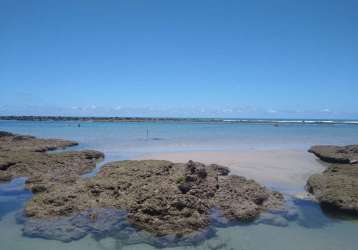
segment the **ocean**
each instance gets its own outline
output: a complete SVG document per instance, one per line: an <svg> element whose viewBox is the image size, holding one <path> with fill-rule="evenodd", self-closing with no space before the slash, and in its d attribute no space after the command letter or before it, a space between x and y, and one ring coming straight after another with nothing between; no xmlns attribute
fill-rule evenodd
<svg viewBox="0 0 358 250"><path fill-rule="evenodd" d="M345 145L358 143L358 130L357 121L249 120L223 119L221 120L198 120L119 122L45 121L0 121L0 130L46 138L55 138L75 140L81 144L68 150L95 149L105 153L106 158L97 168L92 175L105 163L110 161L142 158L173 154L188 155L193 152L203 157L210 152L213 161L225 162L223 156L225 152L249 153L260 158L262 152L288 152L296 151L310 159L304 165L314 172L320 172L325 167L306 151L309 147L316 144L326 144ZM276 250L280 249L289 250L300 249L311 250L352 250L357 248L358 242L356 235L358 228L357 220L344 218L323 212L315 202L291 197L289 192L290 202L297 212L297 218L286 223L266 223L258 221L247 224L233 225L228 227L214 226L215 235L196 244L161 247L165 249L201 249ZM65 243L60 241L27 237L22 234L22 226L16 219L23 208L24 204L33 195L23 188L24 179L20 178L8 183L0 183L0 249L8 250L57 249L109 249L159 249L148 241L129 243L112 236L97 238L89 235L79 240ZM262 178L253 170L248 177L253 178L257 177L262 183L282 192L290 188L280 179L276 182ZM300 160L292 157L292 165L287 157L284 163L286 168L295 172ZM304 183L298 182L299 190L304 191ZM275 160L275 165L280 165L279 157ZM321 164L322 169L318 169L317 164ZM240 174L240 169L240 163L237 169Z"/></svg>

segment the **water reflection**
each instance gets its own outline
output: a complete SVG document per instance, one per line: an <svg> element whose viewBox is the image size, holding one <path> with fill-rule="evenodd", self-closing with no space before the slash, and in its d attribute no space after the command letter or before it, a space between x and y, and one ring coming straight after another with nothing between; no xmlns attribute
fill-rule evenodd
<svg viewBox="0 0 358 250"><path fill-rule="evenodd" d="M18 178L16 179L15 179L10 182L4 183L0 183L0 219L4 216L9 213L17 210L23 207L26 202L26 201L30 199L32 195L32 193L24 189L25 185L26 178Z"/></svg>
<svg viewBox="0 0 358 250"><path fill-rule="evenodd" d="M38 238L68 242L77 241L89 235L97 242L101 242L108 237L116 241L116 247L120 247L144 244L157 248L180 247L195 247L211 245L210 249L227 249L219 247L225 245L217 232L224 230L237 231L255 228L260 229L264 225L289 230L292 226L310 229L322 229L340 222L338 219L331 218L323 213L319 205L312 201L296 199L288 200L288 209L284 210L280 212L264 213L255 221L248 223L239 223L229 222L223 218L218 210L212 209L212 226L191 235L181 236L172 235L160 237L156 237L151 234L135 228L127 221L125 212L112 209L91 209L73 216L47 220L26 218L22 216L17 217L17 222L23 226L23 234L25 237Z"/></svg>

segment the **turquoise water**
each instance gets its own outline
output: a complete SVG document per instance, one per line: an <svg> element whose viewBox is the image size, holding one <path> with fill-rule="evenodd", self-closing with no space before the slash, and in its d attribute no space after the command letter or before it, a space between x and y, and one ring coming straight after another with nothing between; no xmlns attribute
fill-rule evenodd
<svg viewBox="0 0 358 250"><path fill-rule="evenodd" d="M103 151L107 157L119 159L133 157L143 153L174 151L211 150L251 149L306 149L314 144L352 144L358 142L358 125L282 125L278 127L262 124L242 124L220 123L162 122L134 122L124 123L92 122L82 123L80 128L77 122L34 122L0 121L0 130L6 130L18 133L29 134L42 137L70 139L80 141L80 148L93 148ZM147 129L150 134L147 138Z"/></svg>
<svg viewBox="0 0 358 250"><path fill-rule="evenodd" d="M76 122L38 122L0 121L0 130L24 134L29 134L41 137L71 139L81 142L77 149L89 148L103 151L106 155L106 161L129 159L148 153L188 151L284 149L294 149L305 150L313 144L353 144L358 142L358 126L353 124L339 125L316 124L312 125L286 124L276 127L269 124L196 123L186 122L101 123L82 123L80 128ZM193 245L172 247L166 249L232 249L247 250L270 249L306 249L325 250L329 249L352 250L357 248L358 242L356 235L358 231L357 221L338 218L322 212L317 204L307 201L291 199L291 204L297 212L296 218L291 220L262 220L246 225L237 225L229 227L213 227L216 236ZM97 238L90 234L81 239L67 243L61 241L27 237L22 234L23 225L16 220L25 202L30 198L31 194L23 189L23 179L20 178L10 183L0 183L0 249L8 250L37 249L106 249L110 250L121 249L158 249L147 241L141 240L130 242L114 236Z"/></svg>

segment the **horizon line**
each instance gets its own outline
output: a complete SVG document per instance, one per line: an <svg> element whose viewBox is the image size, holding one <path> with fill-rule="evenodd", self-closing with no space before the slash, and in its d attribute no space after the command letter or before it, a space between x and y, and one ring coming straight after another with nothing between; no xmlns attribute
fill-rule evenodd
<svg viewBox="0 0 358 250"><path fill-rule="evenodd" d="M69 121L74 120L81 120L85 121L94 120L99 120L103 119L123 121L128 120L136 120L151 121L156 120L160 121L169 120L199 120L218 121L222 121L227 120L227 122L233 121L231 122L260 121L285 121L283 120L292 121L296 121L300 122L309 121L325 121L329 122L340 121L358 121L358 118L294 118L290 118L282 117L276 118L250 117L252 118L244 117L199 117L191 116L193 117L169 116L106 116L94 115L90 116L72 115L0 115L0 120L11 120L36 121L36 119L41 119L42 121L51 120L65 120Z"/></svg>

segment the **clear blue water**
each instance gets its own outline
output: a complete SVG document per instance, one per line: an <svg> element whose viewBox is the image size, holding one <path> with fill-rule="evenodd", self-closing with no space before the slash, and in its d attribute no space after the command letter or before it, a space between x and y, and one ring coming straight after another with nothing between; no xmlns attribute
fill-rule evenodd
<svg viewBox="0 0 358 250"><path fill-rule="evenodd" d="M77 149L89 148L103 151L106 155L106 161L129 159L137 157L143 154L163 152L229 150L290 149L296 149L305 150L314 144L351 144L358 143L358 126L351 124L338 124L334 125L320 124L283 124L277 127L267 124L211 123L171 122L137 122L124 123L90 122L81 123L81 127L77 126L79 122L56 122L0 121L0 129L16 133L27 134L48 138L59 138L75 140L81 142ZM303 201L294 201L293 205L298 212L298 218L280 226L274 223L252 223L248 225L238 225L231 227L216 227L216 236L197 245L184 247L179 246L172 249L209 249L216 245L222 245L222 249L243 249L247 250L256 249L293 249L326 249L352 250L357 248L358 242L356 235L358 231L358 223L354 220L345 220L328 216L315 203ZM0 249L80 249L157 249L153 246L140 242L129 245L113 237L108 237L97 239L89 235L82 239L68 243L52 240L26 237L22 235L22 225L16 222L16 216L31 194L23 189L23 180L19 179L9 183L0 183Z"/></svg>
<svg viewBox="0 0 358 250"><path fill-rule="evenodd" d="M92 122L82 123L80 128L77 122L34 122L0 121L0 130L6 130L18 133L35 135L41 137L70 139L80 141L80 148L94 148L102 151L109 157L120 158L129 158L142 153L173 151L248 149L306 149L315 144L352 144L358 142L358 125L282 125L278 127L265 124L244 124L222 123L160 122L132 122L124 123ZM147 129L150 133L147 138Z"/></svg>

